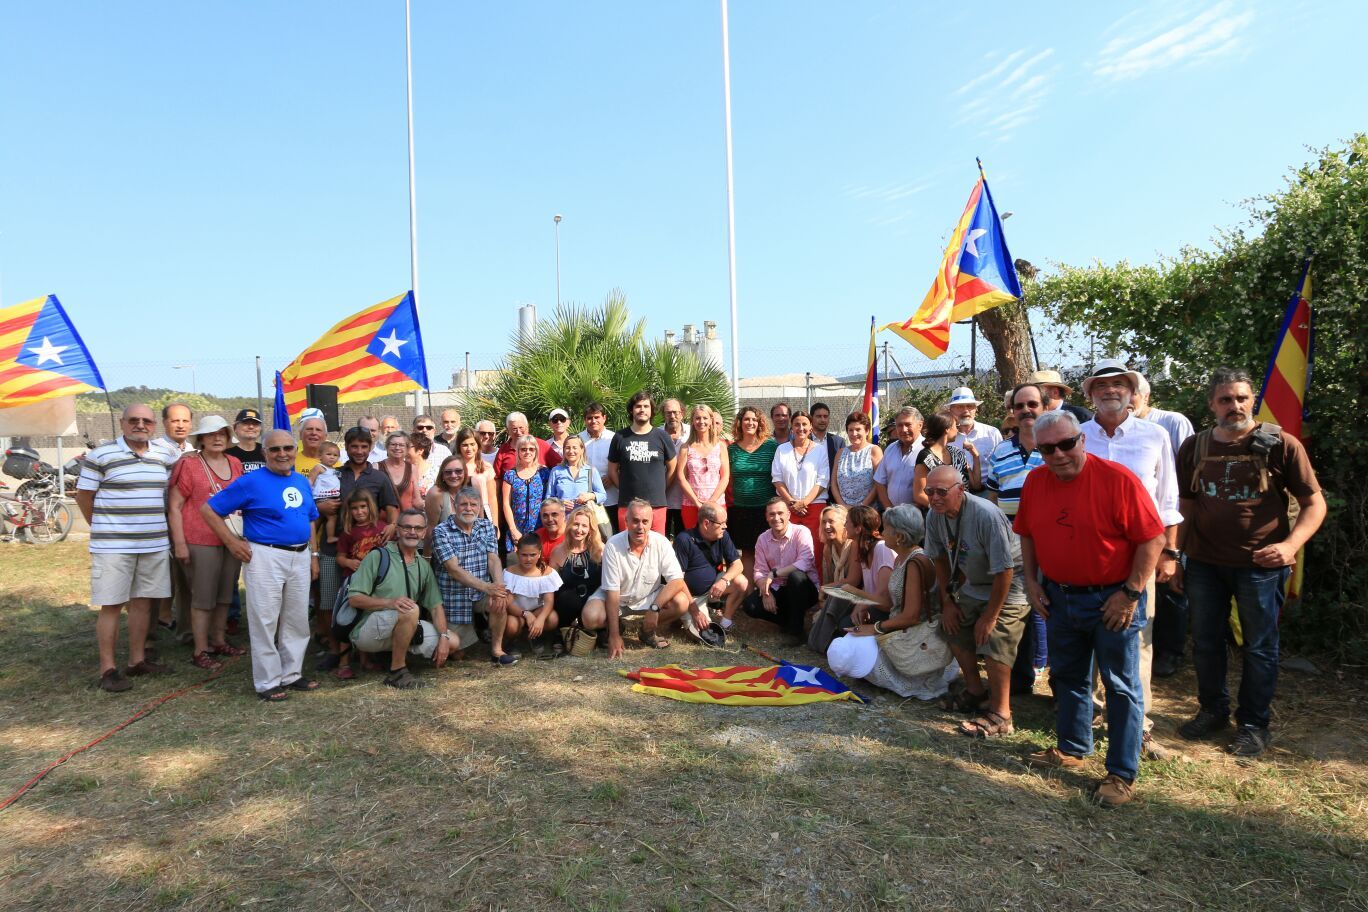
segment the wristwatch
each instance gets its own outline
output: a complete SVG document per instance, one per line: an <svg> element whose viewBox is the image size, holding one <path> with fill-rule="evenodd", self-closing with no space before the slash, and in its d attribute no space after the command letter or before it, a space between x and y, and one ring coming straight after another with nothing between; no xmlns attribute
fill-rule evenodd
<svg viewBox="0 0 1368 912"><path fill-rule="evenodd" d="M1179 550L1172 548L1165 548L1162 553L1176 560L1181 560L1182 554Z"/></svg>
<svg viewBox="0 0 1368 912"><path fill-rule="evenodd" d="M1138 602L1143 594L1141 590L1133 589L1126 585L1123 585L1120 590L1131 602Z"/></svg>

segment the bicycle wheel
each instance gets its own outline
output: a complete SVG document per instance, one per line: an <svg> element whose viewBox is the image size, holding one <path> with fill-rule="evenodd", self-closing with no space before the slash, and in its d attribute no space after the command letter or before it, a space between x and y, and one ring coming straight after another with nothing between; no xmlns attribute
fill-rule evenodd
<svg viewBox="0 0 1368 912"><path fill-rule="evenodd" d="M61 541L67 537L72 525L72 515L66 504L59 500L53 499L33 504L31 516L37 521L23 529L28 543L39 545L46 545Z"/></svg>

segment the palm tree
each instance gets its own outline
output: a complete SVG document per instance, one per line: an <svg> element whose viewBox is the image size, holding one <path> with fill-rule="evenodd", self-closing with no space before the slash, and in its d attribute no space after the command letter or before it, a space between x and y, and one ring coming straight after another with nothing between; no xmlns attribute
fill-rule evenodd
<svg viewBox="0 0 1368 912"><path fill-rule="evenodd" d="M576 422L586 406L596 401L604 406L610 429L628 424L627 401L636 391L647 390L658 403L665 398L678 398L688 406L706 404L727 415L734 407L728 378L719 367L659 341L647 342L645 320L632 321L623 292L614 288L598 309L565 304L548 320L541 321L530 339L513 338L513 349L498 366L498 378L463 395L460 407L464 413L492 418L498 426L512 410L526 413L535 429L553 407L565 408Z"/></svg>

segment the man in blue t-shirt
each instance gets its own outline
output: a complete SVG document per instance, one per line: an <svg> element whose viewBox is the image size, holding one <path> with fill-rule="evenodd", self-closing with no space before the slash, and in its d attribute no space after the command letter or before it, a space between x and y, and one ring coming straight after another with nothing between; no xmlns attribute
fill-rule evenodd
<svg viewBox="0 0 1368 912"><path fill-rule="evenodd" d="M725 508L711 503L700 505L698 526L677 535L673 543L691 597L701 606L713 601L723 601L723 615L720 625L725 631L731 628L733 618L749 588L741 558L727 531L727 514Z"/></svg>
<svg viewBox="0 0 1368 912"><path fill-rule="evenodd" d="M254 685L259 698L274 703L288 698L290 690L305 691L316 689L318 682L302 678L302 663L310 639L307 604L311 578L310 531L319 514L307 479L294 470L296 451L294 440L288 431L274 430L265 435L266 470L246 474L209 499L201 509L202 516L232 554L242 562L246 590ZM231 529L225 517L241 513L241 535Z"/></svg>

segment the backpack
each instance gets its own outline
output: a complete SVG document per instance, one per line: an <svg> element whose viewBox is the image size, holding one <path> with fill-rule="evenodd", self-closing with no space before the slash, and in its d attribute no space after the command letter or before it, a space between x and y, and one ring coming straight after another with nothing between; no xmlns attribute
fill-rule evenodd
<svg viewBox="0 0 1368 912"><path fill-rule="evenodd" d="M332 632L334 639L341 641L349 641L351 632L360 618L360 612L349 603L351 577L350 575L339 589L332 616ZM385 578L390 568L391 558L386 545L377 549L380 566L375 583L377 587Z"/></svg>
<svg viewBox="0 0 1368 912"><path fill-rule="evenodd" d="M1247 456L1213 457L1208 455L1213 431L1208 428L1195 435L1194 450L1194 467L1188 490L1194 494L1201 494L1200 476L1204 463L1209 460L1218 461L1247 460L1253 462L1259 477L1259 494L1268 492L1271 474L1268 468L1268 457L1273 448L1282 445L1281 427L1275 424L1259 423L1248 439Z"/></svg>

